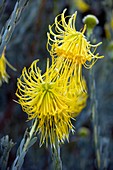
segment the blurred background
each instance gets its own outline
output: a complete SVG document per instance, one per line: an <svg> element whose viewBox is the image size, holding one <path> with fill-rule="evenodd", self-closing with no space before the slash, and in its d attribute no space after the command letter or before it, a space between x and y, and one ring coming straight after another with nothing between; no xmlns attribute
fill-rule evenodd
<svg viewBox="0 0 113 170"><path fill-rule="evenodd" d="M98 104L98 131L99 135L98 138L100 151L101 165L100 169L113 170L113 1L111 0L47 0L30 0L23 12L8 44L6 50L6 59L17 69L16 73L7 66L7 73L10 75L9 84L3 83L0 89L0 138L8 134L15 144L10 153L8 165L10 167L15 158L16 152L22 138L27 127L31 126L31 122L26 122L27 118L27 114L23 112L21 106L14 102L13 100L17 100L15 94L17 86L17 79L21 74L23 67L29 67L34 60L40 58L39 66L44 72L47 57L50 57L46 48L48 25L53 23L55 16L62 12L67 7L66 15L73 14L77 9L77 16L76 27L78 31L83 27L82 18L88 14L93 14L98 18L99 22L94 31L94 36L97 42L103 42L97 51L101 54L105 56L104 59L98 60L94 67L95 73L96 89L96 93ZM75 133L70 135L69 143L67 142L61 146L61 156L63 164L63 170L97 170L96 156L95 152L93 127L92 116L90 108L90 96L88 99L87 106L80 114L73 123L75 127ZM39 139L28 152L23 165L23 170L52 170L52 164L50 148L46 148L44 144L40 149L39 147ZM1 8L2 0L0 0L0 31L10 16L15 6L16 0L5 0L4 8ZM89 87L89 70L83 70L88 86Z"/></svg>

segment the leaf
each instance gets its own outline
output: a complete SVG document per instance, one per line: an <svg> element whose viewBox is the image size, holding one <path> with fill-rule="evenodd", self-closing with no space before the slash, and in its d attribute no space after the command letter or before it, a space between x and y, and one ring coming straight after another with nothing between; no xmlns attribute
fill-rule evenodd
<svg viewBox="0 0 113 170"><path fill-rule="evenodd" d="M28 150L37 140L37 137L35 137L32 139L31 140L28 146Z"/></svg>

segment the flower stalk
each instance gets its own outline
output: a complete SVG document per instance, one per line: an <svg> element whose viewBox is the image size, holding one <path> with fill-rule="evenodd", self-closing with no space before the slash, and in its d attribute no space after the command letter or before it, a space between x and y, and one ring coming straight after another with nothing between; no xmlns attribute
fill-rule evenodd
<svg viewBox="0 0 113 170"><path fill-rule="evenodd" d="M60 155L60 147L58 141L59 140L56 140L55 147L52 147L52 155L53 165L53 169L56 170L62 170L62 163Z"/></svg>
<svg viewBox="0 0 113 170"><path fill-rule="evenodd" d="M93 67L90 71L90 86L91 90L90 94L91 98L91 110L92 114L93 128L94 141L95 147L96 157L98 169L100 169L101 160L100 159L99 139L98 128L98 115L97 106L98 102L97 104L96 93L95 79L94 76L94 71Z"/></svg>
<svg viewBox="0 0 113 170"><path fill-rule="evenodd" d="M29 135L27 139L25 145L24 143L24 147L23 150L26 151L28 150L28 147L32 138L33 138L33 136L36 131L36 127L38 122L36 118L34 122L34 123L29 133Z"/></svg>
<svg viewBox="0 0 113 170"><path fill-rule="evenodd" d="M100 154L99 138L98 129L98 113L97 106L98 102L97 104L96 93L96 88L95 81L94 72L94 68L91 68L90 71L90 89L91 105L92 120L93 122L93 131L94 139L95 149L97 164L99 170L100 168L101 163ZM84 17L83 21L87 26L88 30L87 28L87 38L92 41L93 41L92 38L93 38L92 35L94 27L99 23L98 19L93 15L86 15L88 16Z"/></svg>

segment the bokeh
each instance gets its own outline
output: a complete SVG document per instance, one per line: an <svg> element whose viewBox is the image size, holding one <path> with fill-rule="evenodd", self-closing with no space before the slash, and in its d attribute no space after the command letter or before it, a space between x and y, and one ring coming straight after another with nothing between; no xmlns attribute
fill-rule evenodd
<svg viewBox="0 0 113 170"><path fill-rule="evenodd" d="M16 72L11 69L7 66L7 72L10 76L9 83L3 83L0 89L0 138L7 135L12 139L15 144L12 149L9 156L8 165L10 168L15 158L17 149L27 127L30 127L31 122L27 120L27 114L23 112L21 106L14 101L18 99L15 94L17 87L17 79L21 74L23 68L26 67L28 68L35 59L40 59L39 66L42 70L44 72L46 65L47 58L51 58L46 48L48 27L50 25L54 22L54 18L66 8L67 8L66 15L69 15L77 11L77 16L76 27L79 31L83 26L82 18L88 14L93 14L99 19L99 23L94 30L93 35L96 42L102 42L102 45L99 47L98 52L106 57L97 61L94 67L95 74L96 90L97 106L98 114L97 118L98 124L98 137L101 162L101 169L112 170L113 168L113 4L112 0L79 0L81 1L73 0L33 0L35 1L30 0L23 11L10 39L6 48L6 57L10 64L14 66L17 70ZM89 71L84 69L83 74L87 81L89 97L88 99L87 106L80 114L73 123L75 127L75 133L70 135L69 142L65 142L61 147L61 157L63 164L63 170L97 170L98 168L96 158L94 139L92 115L91 111L90 102ZM44 145L40 149L39 144L39 135L38 140L29 150L25 158L22 170L52 170L51 150ZM3 8L2 7L4 1L0 0L0 31L4 27L12 12L16 3L16 0L5 0Z"/></svg>

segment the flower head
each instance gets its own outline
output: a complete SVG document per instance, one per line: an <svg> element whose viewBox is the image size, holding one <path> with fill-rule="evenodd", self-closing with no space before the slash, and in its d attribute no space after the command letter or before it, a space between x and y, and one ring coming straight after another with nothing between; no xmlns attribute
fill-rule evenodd
<svg viewBox="0 0 113 170"><path fill-rule="evenodd" d="M85 91L85 94L84 92L80 87L81 84L77 83L77 79L76 76L72 76L71 78L70 76L70 82L68 87L67 88L67 93L68 97L72 99L73 101L73 102L70 106L70 110L72 110L71 115L73 117L77 117L86 106L88 95L86 91L87 91L87 87L86 82L84 78L82 80L82 85Z"/></svg>
<svg viewBox="0 0 113 170"><path fill-rule="evenodd" d="M48 143L48 139L49 139L52 146L54 146L56 137L58 139L59 143L63 143L66 138L68 140L69 135L69 131L72 130L73 132L73 127L71 121L71 117L72 117L70 113L72 112L70 108L69 108L72 101L66 94L64 87L62 86L62 82L60 78L57 79L53 69L53 72L52 69L52 65L49 70L49 60L47 63L47 68L46 72L42 75L41 76L41 71L37 65L38 60L37 60L33 62L28 70L28 72L26 68L23 69L21 77L18 80L17 86L18 88L16 92L16 94L19 99L19 101L18 101L21 105L23 109L28 115L28 119L30 120L36 118L37 118L39 123L38 122L37 131L41 134L40 145L42 145L45 141L47 145Z"/></svg>
<svg viewBox="0 0 113 170"><path fill-rule="evenodd" d="M15 71L16 69L11 65L10 64L5 57L5 51L6 47L5 47L2 53L2 56L0 58L0 87L2 84L2 82L4 82L8 83L8 80L9 76L6 71L6 65L7 65L12 69Z"/></svg>
<svg viewBox="0 0 113 170"><path fill-rule="evenodd" d="M83 21L84 25L85 23L87 27L87 37L90 37L91 36L96 25L99 24L99 20L98 19L95 15L89 14L85 16L82 21Z"/></svg>
<svg viewBox="0 0 113 170"><path fill-rule="evenodd" d="M87 68L91 67L95 62L95 60L96 60L103 57L104 56L99 56L99 54L94 54L96 50L96 49L101 43L95 45L91 45L90 42L89 43L84 35L84 33L86 29L86 24L81 32L77 31L76 32L75 24L77 12L76 12L71 16L66 17L64 16L66 9L65 9L61 15L61 19L59 22L58 19L59 14L55 19L55 23L51 26L49 26L49 29L50 33L48 33L48 41L47 45L48 49L51 48L50 51L49 49L51 55L62 57L71 61L77 64L82 64ZM52 29L54 26L55 28L56 33L54 33ZM69 18L68 23L66 23L66 18ZM94 48L93 53L91 50L92 46ZM90 62L88 66L87 62ZM53 39L50 37L53 36Z"/></svg>
<svg viewBox="0 0 113 170"><path fill-rule="evenodd" d="M62 60L63 63L65 59L70 66L70 69L75 69L76 66L76 71L74 70L71 71L77 72L77 76L82 82L81 77L81 73L82 65L86 68L91 68L98 59L103 58L103 56L99 56L99 53L95 54L95 52L97 48L101 43L99 43L95 45L90 44L89 40L88 42L84 34L86 29L86 24L84 27L81 31L77 31L75 27L75 24L77 12L76 12L71 16L64 17L65 14L66 8L60 16L61 18L60 22L59 19L58 21L59 15L55 18L55 23L51 26L49 26L49 32L51 32L47 34L48 36L47 48L51 55L52 56L56 57L56 60ZM66 19L68 18L68 23L66 23ZM78 73L77 71L78 69Z"/></svg>
<svg viewBox="0 0 113 170"><path fill-rule="evenodd" d="M83 23L87 25L87 27L91 28L92 30L98 23L99 25L99 20L98 19L95 15L90 14L86 15L83 19Z"/></svg>

